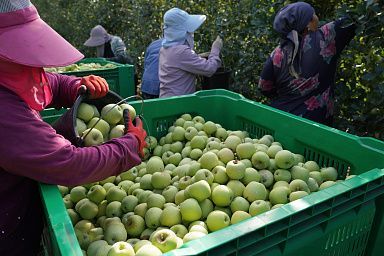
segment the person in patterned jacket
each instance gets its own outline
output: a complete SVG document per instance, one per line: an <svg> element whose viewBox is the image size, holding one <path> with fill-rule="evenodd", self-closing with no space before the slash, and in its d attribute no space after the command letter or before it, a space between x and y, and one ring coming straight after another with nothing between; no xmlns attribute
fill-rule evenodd
<svg viewBox="0 0 384 256"><path fill-rule="evenodd" d="M285 6L279 11L274 20L274 28L281 36L280 44L275 48L266 61L259 80L259 88L262 93L271 99L271 106L284 111L327 125L331 126L333 119L335 76L338 60L342 51L355 35L356 24L352 23L346 26L347 19L343 18L330 22L318 28L319 20L314 9L310 4L303 2L297 2Z"/></svg>

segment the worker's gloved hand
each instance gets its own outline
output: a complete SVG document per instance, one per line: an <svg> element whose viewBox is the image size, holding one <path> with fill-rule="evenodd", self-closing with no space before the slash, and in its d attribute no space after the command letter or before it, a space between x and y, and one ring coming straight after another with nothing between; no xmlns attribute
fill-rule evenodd
<svg viewBox="0 0 384 256"><path fill-rule="evenodd" d="M91 99L93 99L100 98L105 96L109 90L109 88L108 84L104 78L98 76L90 75L91 76L86 76L81 78L80 84L85 86L89 94Z"/></svg>
<svg viewBox="0 0 384 256"><path fill-rule="evenodd" d="M205 52L198 54L200 57L204 58L208 58L208 57L210 53L211 52Z"/></svg>
<svg viewBox="0 0 384 256"><path fill-rule="evenodd" d="M223 41L220 36L217 36L217 37L213 43L212 46L212 48L218 48L221 52L221 50L223 46Z"/></svg>
<svg viewBox="0 0 384 256"><path fill-rule="evenodd" d="M143 128L142 120L137 116L135 119L135 125L133 124L131 119L129 115L129 112L126 108L123 112L123 116L125 121L126 133L132 134L137 138L139 145L138 152L141 157L144 157L144 150L143 150L147 145L145 139L147 135L146 131Z"/></svg>

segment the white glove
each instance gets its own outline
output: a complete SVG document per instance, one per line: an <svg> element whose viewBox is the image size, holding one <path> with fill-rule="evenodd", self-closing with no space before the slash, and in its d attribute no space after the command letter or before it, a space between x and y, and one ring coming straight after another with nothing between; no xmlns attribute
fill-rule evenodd
<svg viewBox="0 0 384 256"><path fill-rule="evenodd" d="M223 46L223 41L220 36L217 36L217 37L213 43L212 46L212 48L218 48L221 52L221 50Z"/></svg>

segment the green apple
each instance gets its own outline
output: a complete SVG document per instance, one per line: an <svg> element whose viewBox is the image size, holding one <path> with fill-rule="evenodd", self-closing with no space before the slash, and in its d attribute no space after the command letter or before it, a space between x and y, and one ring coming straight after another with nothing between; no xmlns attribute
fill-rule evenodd
<svg viewBox="0 0 384 256"><path fill-rule="evenodd" d="M251 159L253 155L256 151L256 149L252 143L246 142L248 143L242 143L238 145L237 145L236 149L236 153L239 158L242 159Z"/></svg>
<svg viewBox="0 0 384 256"><path fill-rule="evenodd" d="M83 132L82 137L84 144L86 147L91 146L99 145L103 143L104 142L104 138L103 135L98 129L94 128L92 129L87 129Z"/></svg>
<svg viewBox="0 0 384 256"><path fill-rule="evenodd" d="M182 127L185 129L187 129L189 127L195 127L195 123L194 122L190 120L186 120L183 125Z"/></svg>
<svg viewBox="0 0 384 256"><path fill-rule="evenodd" d="M241 196L242 196L245 188L244 184L241 181L237 180L231 180L227 183L227 187L231 189L234 195L234 197Z"/></svg>
<svg viewBox="0 0 384 256"><path fill-rule="evenodd" d="M152 152L152 155L155 156L161 157L162 155L162 146L159 145L155 147Z"/></svg>
<svg viewBox="0 0 384 256"><path fill-rule="evenodd" d="M235 197L231 203L230 206L232 212L241 211L243 211L248 212L250 204L245 198L238 196L239 197Z"/></svg>
<svg viewBox="0 0 384 256"><path fill-rule="evenodd" d="M214 135L216 133L217 129L217 127L215 123L211 121L205 121L207 122L203 123L203 129L205 133L209 136Z"/></svg>
<svg viewBox="0 0 384 256"><path fill-rule="evenodd" d="M176 205L180 205L183 202L188 198L185 194L185 190L180 190L176 193L175 198L175 203Z"/></svg>
<svg viewBox="0 0 384 256"><path fill-rule="evenodd" d="M94 218L98 213L98 206L93 202L89 200L88 200L81 204L77 210L82 219L90 220Z"/></svg>
<svg viewBox="0 0 384 256"><path fill-rule="evenodd" d="M224 128L220 127L222 128L217 128L215 135L215 137L219 139L221 141L226 141L224 140L228 137L228 133L227 132Z"/></svg>
<svg viewBox="0 0 384 256"><path fill-rule="evenodd" d="M152 208L153 207L157 207L161 209L162 209L164 205L166 202L165 197L160 194L153 193L149 195L146 201L148 209Z"/></svg>
<svg viewBox="0 0 384 256"><path fill-rule="evenodd" d="M148 240L140 240L136 243L135 244L134 246L133 246L136 253L137 253L140 248L146 245L150 245L153 246L151 242Z"/></svg>
<svg viewBox="0 0 384 256"><path fill-rule="evenodd" d="M142 189L140 187L140 183L135 183L129 187L127 194L132 195L133 192L138 189Z"/></svg>
<svg viewBox="0 0 384 256"><path fill-rule="evenodd" d="M182 158L184 158L189 157L192 150L193 149L189 146L186 146L182 149L181 154Z"/></svg>
<svg viewBox="0 0 384 256"><path fill-rule="evenodd" d="M271 171L267 170L261 170L257 173L259 173L261 178L260 179L260 183L265 184L263 185L267 188L271 186L273 186L272 185L274 181L274 175Z"/></svg>
<svg viewBox="0 0 384 256"><path fill-rule="evenodd" d="M224 207L216 206L215 205L214 210L222 211L228 215L228 216L232 216L232 213L230 207Z"/></svg>
<svg viewBox="0 0 384 256"><path fill-rule="evenodd" d="M103 186L97 184L97 185L92 186L89 190L87 194L87 198L91 200L93 202L97 204L98 204L105 199L106 195L106 191Z"/></svg>
<svg viewBox="0 0 384 256"><path fill-rule="evenodd" d="M140 216L144 218L148 208L147 207L147 203L142 203L138 204L136 207L135 205L134 212L135 214Z"/></svg>
<svg viewBox="0 0 384 256"><path fill-rule="evenodd" d="M252 202L249 208L249 214L252 216L254 216L265 212L270 210L270 205L267 201L261 200L257 200Z"/></svg>
<svg viewBox="0 0 384 256"><path fill-rule="evenodd" d="M213 232L219 230L226 227L230 225L230 218L225 212L216 210L208 214L206 222L209 230L211 232Z"/></svg>
<svg viewBox="0 0 384 256"><path fill-rule="evenodd" d="M208 234L208 230L204 227L199 225L194 225L189 228L189 232L201 232L207 234Z"/></svg>
<svg viewBox="0 0 384 256"><path fill-rule="evenodd" d="M174 202L175 200L176 193L178 192L178 188L172 185L167 186L162 192L162 196L163 195L167 203L168 202Z"/></svg>
<svg viewBox="0 0 384 256"><path fill-rule="evenodd" d="M244 176L241 180L241 181L244 185L248 185L250 182L254 181L259 182L261 178L261 176L256 169L255 169L251 167L248 167L245 169Z"/></svg>
<svg viewBox="0 0 384 256"><path fill-rule="evenodd" d="M320 169L321 176L324 181L336 181L338 176L338 174L337 170L333 167L325 167Z"/></svg>
<svg viewBox="0 0 384 256"><path fill-rule="evenodd" d="M103 134L103 138L107 139L109 135L111 127L110 127L109 123L102 119L97 117L94 117L88 122L87 127L89 129L91 128L99 130ZM124 129L123 130L124 132Z"/></svg>
<svg viewBox="0 0 384 256"><path fill-rule="evenodd" d="M217 154L220 161L221 161L225 164L229 162L230 161L235 159L234 154L232 150L228 148L221 148L223 149L219 150L218 154Z"/></svg>
<svg viewBox="0 0 384 256"><path fill-rule="evenodd" d="M109 244L104 240L96 240L89 244L88 248L87 249L87 256L95 256L97 252L99 249L100 248L104 246L106 246Z"/></svg>
<svg viewBox="0 0 384 256"><path fill-rule="evenodd" d="M292 177L291 174L291 172L287 170L283 169L277 169L274 173L274 177L275 181L283 181L290 182Z"/></svg>
<svg viewBox="0 0 384 256"><path fill-rule="evenodd" d="M184 148L184 143L180 141L176 141L176 142L171 143L170 147L170 151L172 151L174 153L181 153L183 148Z"/></svg>
<svg viewBox="0 0 384 256"><path fill-rule="evenodd" d="M327 181L323 182L319 187L319 190L322 190L331 186L335 185L337 183L334 181Z"/></svg>
<svg viewBox="0 0 384 256"><path fill-rule="evenodd" d="M192 178L189 176L183 176L183 177L179 179L178 183L179 183L178 189L181 190L183 190L187 188L192 182Z"/></svg>
<svg viewBox="0 0 384 256"><path fill-rule="evenodd" d="M152 175L151 179L151 183L154 189L163 189L170 185L171 183L171 176L169 173L162 171L164 172L156 172Z"/></svg>
<svg viewBox="0 0 384 256"><path fill-rule="evenodd" d="M144 230L140 236L140 239L143 240L149 240L149 239L151 235L151 234L155 232L155 229L149 228L148 228Z"/></svg>
<svg viewBox="0 0 384 256"><path fill-rule="evenodd" d="M195 161L191 161L188 165L189 165L189 167L186 173L186 175L191 176L191 177L195 175L197 172L197 171L201 169L201 164L199 162Z"/></svg>
<svg viewBox="0 0 384 256"><path fill-rule="evenodd" d="M134 120L136 116L136 112L135 108L131 105L127 103L123 103L119 105L121 108L123 112L126 108L129 112L129 116L131 120Z"/></svg>
<svg viewBox="0 0 384 256"><path fill-rule="evenodd" d="M229 161L226 165L226 172L229 178L233 180L239 180L243 178L245 174L245 171L246 167L243 162L236 160L231 160L233 161Z"/></svg>
<svg viewBox="0 0 384 256"><path fill-rule="evenodd" d="M87 193L87 189L85 187L81 186L75 186L77 187L73 187L70 192L70 198L73 203L76 203L82 199L86 198Z"/></svg>
<svg viewBox="0 0 384 256"><path fill-rule="evenodd" d="M135 167L132 168L124 172L120 173L120 176L122 180L127 180L134 181L135 179L138 175L138 169Z"/></svg>
<svg viewBox="0 0 384 256"><path fill-rule="evenodd" d="M125 126L123 125L117 125L111 129L109 133L109 139L117 138L122 137L125 133Z"/></svg>
<svg viewBox="0 0 384 256"><path fill-rule="evenodd" d="M110 188L109 188L106 194L106 197L105 197L108 202L117 201L121 202L126 195L127 197L127 194L125 190L118 188L120 187L115 186Z"/></svg>
<svg viewBox="0 0 384 256"><path fill-rule="evenodd" d="M320 168L318 164L314 161L308 161L304 163L303 167L310 171L311 172L316 171L320 171Z"/></svg>
<svg viewBox="0 0 384 256"><path fill-rule="evenodd" d="M236 148L240 143L241 145L241 138L237 137L239 136L233 135L229 135L225 140L224 142L225 146L226 147L230 149L234 152L236 152Z"/></svg>
<svg viewBox="0 0 384 256"><path fill-rule="evenodd" d="M272 205L289 203L288 202L288 200L290 192L291 192L289 188L285 186L277 186L270 191L269 196L269 201L270 201Z"/></svg>
<svg viewBox="0 0 384 256"><path fill-rule="evenodd" d="M289 185L289 190L290 188L291 193L295 191L304 191L308 193L310 193L309 187L308 186L306 182L300 179L294 179L296 180L292 180Z"/></svg>
<svg viewBox="0 0 384 256"><path fill-rule="evenodd" d="M232 224L232 225L240 222L244 220L253 217L248 213L248 209L247 211L242 211L238 210L240 211L236 211L232 214L230 223Z"/></svg>
<svg viewBox="0 0 384 256"><path fill-rule="evenodd" d="M210 199L206 199L204 200L200 202L199 201L199 205L202 211L202 214L201 219L206 219L206 218L211 211L213 211L214 207L214 206L211 200Z"/></svg>
<svg viewBox="0 0 384 256"><path fill-rule="evenodd" d="M220 150L222 149L222 145L220 141L209 141L206 146L206 148L208 151L215 150Z"/></svg>
<svg viewBox="0 0 384 256"><path fill-rule="evenodd" d="M180 209L176 206L167 206L169 207L165 207L160 216L160 222L161 226L164 226L171 227L175 225L180 224L182 220L181 215Z"/></svg>
<svg viewBox="0 0 384 256"><path fill-rule="evenodd" d="M211 196L213 201L215 205L223 207L229 206L232 201L234 197L233 191L228 187L224 185L218 185L212 190L212 194Z"/></svg>
<svg viewBox="0 0 384 256"><path fill-rule="evenodd" d="M310 192L314 192L318 191L319 187L319 186L316 180L315 179L310 177L311 178L308 178L307 184L309 188Z"/></svg>
<svg viewBox="0 0 384 256"><path fill-rule="evenodd" d="M291 193L290 192L289 199L291 203L293 201L299 199L309 194L310 193L308 193L305 191L295 191Z"/></svg>
<svg viewBox="0 0 384 256"><path fill-rule="evenodd" d="M211 171L214 176L214 182L221 184L226 184L228 182L229 178L226 172L226 168L222 166L217 166L213 168L212 171Z"/></svg>
<svg viewBox="0 0 384 256"><path fill-rule="evenodd" d="M195 127L191 126L189 128L188 126L185 130L185 135L184 133L185 139L188 139L186 140L191 141L193 137L195 137L197 135L198 131Z"/></svg>
<svg viewBox="0 0 384 256"><path fill-rule="evenodd" d="M210 151L208 151L201 156L199 161L201 165L201 168L209 170L211 170L216 166L218 165L218 160L219 162L218 156L214 153Z"/></svg>
<svg viewBox="0 0 384 256"><path fill-rule="evenodd" d="M71 209L67 209L67 212L70 218L72 225L75 225L80 219L79 215L77 214L75 210Z"/></svg>
<svg viewBox="0 0 384 256"><path fill-rule="evenodd" d="M148 190L152 190L153 189L151 179L152 181L152 174L146 174L142 176L139 183L140 183L140 188Z"/></svg>
<svg viewBox="0 0 384 256"><path fill-rule="evenodd" d="M158 248L155 246L151 244L145 244L137 250L135 256L159 256L163 255L162 251Z"/></svg>
<svg viewBox="0 0 384 256"><path fill-rule="evenodd" d="M277 153L278 152L284 149L282 147L281 145L275 145L277 144L273 145L269 146L269 147L266 153L267 153L270 158L275 158L275 156Z"/></svg>
<svg viewBox="0 0 384 256"><path fill-rule="evenodd" d="M185 132L186 132L184 128L180 126L176 126L173 131L171 136L172 138L173 143L175 141L184 141L185 137Z"/></svg>
<svg viewBox="0 0 384 256"><path fill-rule="evenodd" d="M164 169L164 165L163 161L160 157L156 156L152 156L148 161L146 167L147 173L152 174L156 172L162 172Z"/></svg>
<svg viewBox="0 0 384 256"><path fill-rule="evenodd" d="M303 155L299 154L294 154L295 156L295 165L299 164L300 163L304 163L305 161L305 159Z"/></svg>
<svg viewBox="0 0 384 256"><path fill-rule="evenodd" d="M195 231L193 232L188 232L183 238L183 242L186 243L190 241L198 239L205 236L206 234L201 232L197 232Z"/></svg>
<svg viewBox="0 0 384 256"><path fill-rule="evenodd" d="M206 146L207 141L206 140L206 136L197 135L193 137L190 142L190 146L191 146L193 152L193 149L198 149L203 150Z"/></svg>
<svg viewBox="0 0 384 256"><path fill-rule="evenodd" d="M127 180L123 180L119 182L117 186L118 187L121 189L122 189L128 193L129 190L131 186L133 186L135 183L133 181Z"/></svg>
<svg viewBox="0 0 384 256"><path fill-rule="evenodd" d="M183 127L184 124L186 120L180 117L179 119L178 117L174 123L174 126L179 126Z"/></svg>
<svg viewBox="0 0 384 256"><path fill-rule="evenodd" d="M268 150L269 147L267 145L263 144L255 144L256 150L256 152L263 152L267 154Z"/></svg>
<svg viewBox="0 0 384 256"><path fill-rule="evenodd" d="M278 151L275 156L276 166L281 169L288 169L292 167L294 165L295 161L295 157L293 153L287 150L280 150L282 151Z"/></svg>
<svg viewBox="0 0 384 256"><path fill-rule="evenodd" d="M168 229L161 229L163 230L158 230L153 233L150 238L150 240L154 246L155 246L163 252L163 253L176 249L177 245L177 237L175 233L172 230Z"/></svg>
<svg viewBox="0 0 384 256"><path fill-rule="evenodd" d="M106 208L106 216L109 217L121 217L123 213L121 207L121 202L117 201L113 201L109 203Z"/></svg>
<svg viewBox="0 0 384 256"><path fill-rule="evenodd" d="M108 225L105 226L104 231L104 240L110 245L112 245L117 242L122 241L126 241L127 239L127 233L125 228L123 224L118 222L113 222Z"/></svg>
<svg viewBox="0 0 384 256"><path fill-rule="evenodd" d="M253 202L256 200L265 200L267 197L267 192L266 188L263 184L258 182L252 181L246 186L243 193L243 197L252 203Z"/></svg>
<svg viewBox="0 0 384 256"><path fill-rule="evenodd" d="M129 237L139 237L146 227L145 221L143 217L138 215L131 215L126 218L123 218L122 222L124 226Z"/></svg>
<svg viewBox="0 0 384 256"><path fill-rule="evenodd" d="M306 182L308 181L310 171L305 168L301 166L297 165L296 165L292 167L291 170L292 179L300 179Z"/></svg>
<svg viewBox="0 0 384 256"><path fill-rule="evenodd" d="M76 130L78 135L81 135L87 128L87 126L84 121L78 118L76 118Z"/></svg>
<svg viewBox="0 0 384 256"><path fill-rule="evenodd" d="M162 209L161 209L157 207L153 207L151 208L150 208L146 211L144 219L145 219L146 226L150 228L154 228L154 229L160 226L160 217L162 213Z"/></svg>
<svg viewBox="0 0 384 256"><path fill-rule="evenodd" d="M198 116L194 116L192 119L193 122L195 123L199 123L204 124L205 123L205 119L201 116L197 115Z"/></svg>
<svg viewBox="0 0 384 256"><path fill-rule="evenodd" d="M319 186L320 186L323 181L322 175L321 175L320 171L312 171L309 173L309 177L315 179Z"/></svg>
<svg viewBox="0 0 384 256"><path fill-rule="evenodd" d="M200 180L192 184L190 184L186 189L187 194L188 192L189 197L193 198L200 202L210 197L211 195L211 189L209 183L205 180Z"/></svg>
<svg viewBox="0 0 384 256"><path fill-rule="evenodd" d="M72 202L70 198L70 194L68 194L64 196L63 199L64 204L67 209L73 208L74 203Z"/></svg>
<svg viewBox="0 0 384 256"><path fill-rule="evenodd" d="M101 117L110 124L113 125L117 125L115 124L119 123L123 116L123 112L122 108L118 105L114 104L108 104L104 106L101 111Z"/></svg>
<svg viewBox="0 0 384 256"><path fill-rule="evenodd" d="M105 200L101 201L98 205L98 213L96 217L97 218L102 217L100 216L105 216L106 214L106 208L108 204L107 200Z"/></svg>
<svg viewBox="0 0 384 256"><path fill-rule="evenodd" d="M188 232L188 230L184 225L180 224L177 224L169 228L180 238L183 238Z"/></svg>
<svg viewBox="0 0 384 256"><path fill-rule="evenodd" d="M79 104L77 112L77 118L79 118L85 122L88 122L94 115L94 111L93 107L89 104L83 102Z"/></svg>
<svg viewBox="0 0 384 256"><path fill-rule="evenodd" d="M276 204L272 206L271 209L271 210L274 209L278 208L284 205L285 204Z"/></svg>
<svg viewBox="0 0 384 256"><path fill-rule="evenodd" d="M135 253L133 248L132 245L124 241L120 241L115 243L114 243L108 253L107 256L135 256Z"/></svg>
<svg viewBox="0 0 384 256"><path fill-rule="evenodd" d="M121 204L121 209L123 213L132 212L133 212L134 208L138 205L138 198L132 195L128 195L122 199Z"/></svg>
<svg viewBox="0 0 384 256"><path fill-rule="evenodd" d="M137 242L142 241L140 239L136 238L130 238L125 242L129 243L134 249L134 246Z"/></svg>
<svg viewBox="0 0 384 256"><path fill-rule="evenodd" d="M287 188L289 188L289 183L286 181L278 181L273 184L273 188L280 187L278 186L283 186Z"/></svg>
<svg viewBox="0 0 384 256"><path fill-rule="evenodd" d="M194 176L194 181L196 182L200 180L205 180L210 184L212 184L214 179L214 176L212 172L211 172L207 169L199 169Z"/></svg>
<svg viewBox="0 0 384 256"><path fill-rule="evenodd" d="M197 200L193 198L189 198L180 203L179 208L180 206L180 211L182 216L182 220L187 221L193 221L198 220L200 219L202 215L202 211L199 204Z"/></svg>
<svg viewBox="0 0 384 256"><path fill-rule="evenodd" d="M270 164L270 160L268 155L267 154L267 153L260 151L258 151L252 155L251 159L253 167L254 167L259 170L261 170L267 168L268 168L269 164Z"/></svg>
<svg viewBox="0 0 384 256"><path fill-rule="evenodd" d="M138 192L136 195L139 201L139 203L141 203L146 202L148 206L148 208L150 208L147 201L150 195L155 194L151 191L149 190L145 190Z"/></svg>
<svg viewBox="0 0 384 256"><path fill-rule="evenodd" d="M189 155L190 158L194 160L198 160L203 154L203 151L201 149L197 148L193 149L192 149Z"/></svg>

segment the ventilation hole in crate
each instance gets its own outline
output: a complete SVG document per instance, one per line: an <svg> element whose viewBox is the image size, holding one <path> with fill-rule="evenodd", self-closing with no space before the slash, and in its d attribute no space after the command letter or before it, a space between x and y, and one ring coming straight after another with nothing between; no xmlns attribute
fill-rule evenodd
<svg viewBox="0 0 384 256"><path fill-rule="evenodd" d="M173 123L176 119L176 117L170 117L166 119L162 119L155 122L156 132L156 137L159 138L166 135L168 132L168 128L173 125Z"/></svg>
<svg viewBox="0 0 384 256"><path fill-rule="evenodd" d="M348 168L350 165L346 162L339 159L335 159L335 158L326 154L321 153L308 147L306 147L303 154L305 158L306 161L310 160L315 161L319 164L320 167L329 167L331 166L337 169L339 175L338 179L339 178L345 179Z"/></svg>
<svg viewBox="0 0 384 256"><path fill-rule="evenodd" d="M241 127L240 129L248 132L250 137L253 138L260 138L265 135L270 135L274 136L274 134L273 130L267 129L255 124L249 120L243 119L240 121Z"/></svg>

